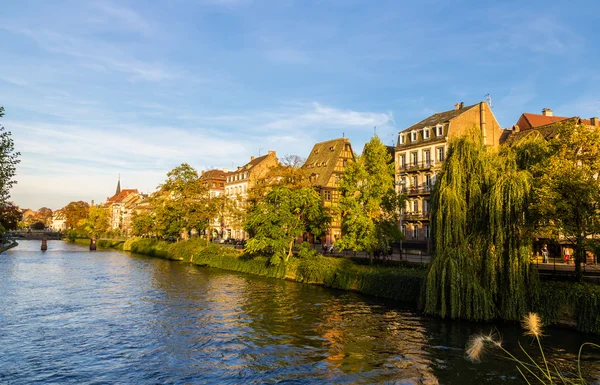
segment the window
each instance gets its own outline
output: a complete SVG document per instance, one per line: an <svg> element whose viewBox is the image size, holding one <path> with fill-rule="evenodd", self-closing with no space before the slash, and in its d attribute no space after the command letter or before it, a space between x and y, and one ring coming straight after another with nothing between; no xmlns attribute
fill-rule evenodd
<svg viewBox="0 0 600 385"><path fill-rule="evenodd" d="M436 128L436 136L441 137L443 134L443 127L442 125L438 125Z"/></svg>
<svg viewBox="0 0 600 385"><path fill-rule="evenodd" d="M444 147L441 147L437 149L438 157L437 161L443 162L444 160Z"/></svg>
<svg viewBox="0 0 600 385"><path fill-rule="evenodd" d="M213 182L212 185L213 188L216 188L216 182Z"/></svg>
<svg viewBox="0 0 600 385"><path fill-rule="evenodd" d="M400 155L399 158L400 166L401 168L405 168L406 164L406 156L404 155Z"/></svg>
<svg viewBox="0 0 600 385"><path fill-rule="evenodd" d="M418 239L419 234L419 230L417 226L416 225L413 227L413 231L412 238L416 240L417 239Z"/></svg>
<svg viewBox="0 0 600 385"><path fill-rule="evenodd" d="M429 139L430 137L430 132L429 128L425 128L423 131L423 139Z"/></svg>
<svg viewBox="0 0 600 385"><path fill-rule="evenodd" d="M402 235L406 237L407 229L406 225L402 225L401 229L402 233Z"/></svg>
<svg viewBox="0 0 600 385"><path fill-rule="evenodd" d="M405 136L404 134L400 134L399 137L399 144L405 144Z"/></svg>
<svg viewBox="0 0 600 385"><path fill-rule="evenodd" d="M411 152L412 161L412 165L416 166L418 163L418 154L417 152L413 152L412 154Z"/></svg>
<svg viewBox="0 0 600 385"><path fill-rule="evenodd" d="M427 187L431 187L432 178L430 174L428 174L424 177L426 178L425 181L427 183L425 183Z"/></svg>
<svg viewBox="0 0 600 385"><path fill-rule="evenodd" d="M419 204L418 200L414 200L413 203L413 211L414 213L418 213L419 211Z"/></svg>
<svg viewBox="0 0 600 385"><path fill-rule="evenodd" d="M416 175L414 175L412 180L412 184L414 188L418 187L418 176Z"/></svg>
<svg viewBox="0 0 600 385"><path fill-rule="evenodd" d="M324 191L323 192L324 200L327 201L331 201L331 191L327 190L326 190Z"/></svg>
<svg viewBox="0 0 600 385"><path fill-rule="evenodd" d="M423 200L423 205L422 205L424 215L425 214L429 213L428 212L429 205L429 201L427 200Z"/></svg>
<svg viewBox="0 0 600 385"><path fill-rule="evenodd" d="M411 142L413 142L417 141L417 133L416 131L412 131L411 134Z"/></svg>
<svg viewBox="0 0 600 385"><path fill-rule="evenodd" d="M427 225L425 227L425 239L430 239L430 227L431 226Z"/></svg>
<svg viewBox="0 0 600 385"><path fill-rule="evenodd" d="M426 165L429 165L431 162L431 154L430 150L424 150L423 153L424 161Z"/></svg>

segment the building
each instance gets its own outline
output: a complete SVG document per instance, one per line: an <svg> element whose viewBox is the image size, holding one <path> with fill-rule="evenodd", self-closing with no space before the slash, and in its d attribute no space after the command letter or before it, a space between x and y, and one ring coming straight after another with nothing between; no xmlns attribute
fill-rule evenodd
<svg viewBox="0 0 600 385"><path fill-rule="evenodd" d="M336 206L339 202L339 193L338 189L340 180L348 163L355 160L353 151L350 142L349 138L339 138L315 144L311 152L302 168L307 170L310 183L320 195L324 206L332 216L331 226L321 241L324 244L331 244L341 237L341 216L334 214L332 208Z"/></svg>
<svg viewBox="0 0 600 385"><path fill-rule="evenodd" d="M115 193L112 197L107 198L105 205L109 212L109 229L113 231L118 231L127 236L131 231L132 217L136 207L139 204L144 200L145 196L139 193L137 189L125 189L121 190L120 181L120 177L119 179Z"/></svg>
<svg viewBox="0 0 600 385"><path fill-rule="evenodd" d="M218 169L212 169L214 170L202 171L200 178L200 182L208 189L208 194L211 199L221 196L225 194L225 184L229 173L227 169L220 170ZM212 238L222 237L225 227L224 218L215 217L209 224L209 228L208 230Z"/></svg>
<svg viewBox="0 0 600 385"><path fill-rule="evenodd" d="M579 125L584 125L596 127L600 127L600 121L597 116L589 119L582 119L576 116L570 117L554 116L552 110L548 108L544 108L541 114L523 113L516 124L511 127L511 129L507 129L502 142L510 145L526 137L533 135L542 137L546 139L551 139L557 134L557 123L572 121Z"/></svg>
<svg viewBox="0 0 600 385"><path fill-rule="evenodd" d="M54 211L52 215L51 229L55 231L65 231L67 230L66 223L66 216L63 210L59 208L59 210Z"/></svg>
<svg viewBox="0 0 600 385"><path fill-rule="evenodd" d="M438 172L448 153L449 140L463 135L474 127L481 131L483 143L490 146L498 146L503 132L487 103L482 102L477 104L466 106L462 103L456 103L454 109L434 114L419 122L399 132L395 155L395 163L396 185L397 192L406 194L407 198L406 204L403 210L401 228L405 237L404 248L428 251L430 235L430 195Z"/></svg>
<svg viewBox="0 0 600 385"><path fill-rule="evenodd" d="M256 186L257 182L262 178L264 178L270 169L278 165L278 160L275 151L268 151L267 155L257 157L251 156L248 163L226 174L225 189L225 195L233 201L234 206L240 211L244 212L246 203L248 196L249 190ZM235 215L231 215L225 220L223 238L247 239L248 235L243 229L242 221L237 219Z"/></svg>

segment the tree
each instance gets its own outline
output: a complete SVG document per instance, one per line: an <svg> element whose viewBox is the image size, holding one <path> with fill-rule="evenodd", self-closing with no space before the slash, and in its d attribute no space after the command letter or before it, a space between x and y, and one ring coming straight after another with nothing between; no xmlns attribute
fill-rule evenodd
<svg viewBox="0 0 600 385"><path fill-rule="evenodd" d="M18 224L22 219L22 214L19 209L14 203L10 202L6 202L0 205L0 225L7 230L13 230L17 229Z"/></svg>
<svg viewBox="0 0 600 385"><path fill-rule="evenodd" d="M271 263L276 264L282 261L287 262L292 253L294 241L305 232L309 232L318 236L322 234L328 226L330 219L323 206L320 196L313 188L307 187L292 189L282 186L272 188L262 200L258 201L256 205L248 214L245 226L246 231L252 235L245 247L250 252L267 252L272 255Z"/></svg>
<svg viewBox="0 0 600 385"><path fill-rule="evenodd" d="M80 221L81 221L87 218L89 210L89 204L83 201L69 202L71 203L64 207L65 221L66 228L70 230L76 229Z"/></svg>
<svg viewBox="0 0 600 385"><path fill-rule="evenodd" d="M53 213L51 209L46 207L41 207L37 212L35 218L38 221L43 223L46 227L50 225L52 221L52 217Z"/></svg>
<svg viewBox="0 0 600 385"><path fill-rule="evenodd" d="M285 155L279 159L279 161L282 166L294 168L298 169L302 167L307 159L301 157L297 155L292 154L290 155Z"/></svg>
<svg viewBox="0 0 600 385"><path fill-rule="evenodd" d="M134 211L132 218L132 234L135 236L142 236L149 235L155 233L155 224L154 213L150 211Z"/></svg>
<svg viewBox="0 0 600 385"><path fill-rule="evenodd" d="M19 152L15 152L14 143L11 137L11 133L5 130L3 126L0 123L0 204L6 203L10 197L10 190L13 185L17 183L14 179L16 172L16 165L21 161L17 158L21 155ZM4 108L0 106L0 118L4 117Z"/></svg>
<svg viewBox="0 0 600 385"><path fill-rule="evenodd" d="M110 217L110 213L108 208L100 206L89 207L88 217L83 220L81 224L82 229L91 237L98 237L104 234L109 231Z"/></svg>
<svg viewBox="0 0 600 385"><path fill-rule="evenodd" d="M423 306L426 313L457 319L490 320L499 316L505 319L518 320L526 310L529 296L528 287L536 277L530 274L531 235L527 228L527 211L530 197L532 178L528 171L519 169L515 152L509 148L499 154L486 148L478 130L474 129L466 135L451 141L448 157L442 166L432 196L432 259L425 281Z"/></svg>
<svg viewBox="0 0 600 385"><path fill-rule="evenodd" d="M179 237L183 231L188 231L192 229L201 230L209 226L206 213L208 194L206 186L199 182L198 172L188 164L183 163L167 173L167 179L153 196L151 201L156 223L156 230L158 234L167 237Z"/></svg>
<svg viewBox="0 0 600 385"><path fill-rule="evenodd" d="M380 250L387 250L389 242L401 238L399 227L399 219L400 208L403 198L394 191L394 172L390 154L380 140L378 136L374 136L366 145L362 156L358 157L356 162L348 164L340 183L340 189L341 195L339 209L341 213L342 231L342 236L335 244L336 248L357 251L366 251L369 255L372 264L374 252Z"/></svg>
<svg viewBox="0 0 600 385"><path fill-rule="evenodd" d="M600 129L578 124L572 120L557 125L557 133L548 143L546 156L533 163L531 170L536 176L534 186L532 208L539 231L552 234L557 239L564 238L575 247L575 266L577 279L582 280L582 264L585 260L587 247L594 236L600 233L600 166Z"/></svg>

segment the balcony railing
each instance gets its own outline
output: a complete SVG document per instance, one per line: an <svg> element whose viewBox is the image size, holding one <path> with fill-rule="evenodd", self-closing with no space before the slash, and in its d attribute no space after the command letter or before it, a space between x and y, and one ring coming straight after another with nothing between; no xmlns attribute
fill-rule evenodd
<svg viewBox="0 0 600 385"><path fill-rule="evenodd" d="M429 212L410 212L406 213L402 213L404 214L402 216L404 220L428 220L429 218Z"/></svg>
<svg viewBox="0 0 600 385"><path fill-rule="evenodd" d="M417 195L421 195L430 193L432 191L432 187L430 186L414 186L410 187L402 187L401 192L409 196Z"/></svg>
<svg viewBox="0 0 600 385"><path fill-rule="evenodd" d="M428 160L430 161L412 162L407 162L403 164L400 165L400 170L403 171L415 170L426 169L436 166L437 162L436 162L432 160Z"/></svg>

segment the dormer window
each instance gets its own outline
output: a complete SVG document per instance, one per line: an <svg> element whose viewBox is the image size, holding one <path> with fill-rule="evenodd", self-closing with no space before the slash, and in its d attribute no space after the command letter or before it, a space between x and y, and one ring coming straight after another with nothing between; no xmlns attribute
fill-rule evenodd
<svg viewBox="0 0 600 385"><path fill-rule="evenodd" d="M429 139L430 137L430 130L429 128L425 128L424 130L423 128L423 139Z"/></svg>
<svg viewBox="0 0 600 385"><path fill-rule="evenodd" d="M440 137L443 136L443 127L442 125L438 125L437 127L436 125L436 136Z"/></svg>
<svg viewBox="0 0 600 385"><path fill-rule="evenodd" d="M411 134L411 142L416 142L417 140L417 133L416 131L412 131Z"/></svg>
<svg viewBox="0 0 600 385"><path fill-rule="evenodd" d="M405 144L405 136L404 134L400 134L399 137L399 144Z"/></svg>

